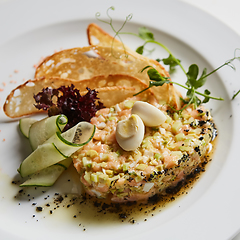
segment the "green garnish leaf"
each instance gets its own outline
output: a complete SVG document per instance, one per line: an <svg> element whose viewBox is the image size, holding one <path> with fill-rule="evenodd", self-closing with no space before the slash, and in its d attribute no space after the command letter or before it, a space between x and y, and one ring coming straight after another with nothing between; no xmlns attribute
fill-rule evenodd
<svg viewBox="0 0 240 240"><path fill-rule="evenodd" d="M154 40L154 36L152 32L145 27L140 27L139 30L139 37L146 41L153 40Z"/></svg>
<svg viewBox="0 0 240 240"><path fill-rule="evenodd" d="M159 81L165 80L165 77L161 76L157 70L152 68L148 70L147 73L150 79L150 80Z"/></svg>
<svg viewBox="0 0 240 240"><path fill-rule="evenodd" d="M186 85L189 87L195 87L193 88L197 89L203 86L205 83L207 79L206 75L207 71L207 70L205 67L200 78L197 80L198 75L199 71L199 69L197 65L196 64L192 64L189 68L188 72L187 73L187 79Z"/></svg>
<svg viewBox="0 0 240 240"><path fill-rule="evenodd" d="M195 86L196 89L202 87L205 83L207 79L206 75L207 77L207 70L208 69L204 68L201 76L197 82Z"/></svg>
<svg viewBox="0 0 240 240"><path fill-rule="evenodd" d="M136 50L137 53L142 55L143 54L144 46L142 45L143 46L139 46Z"/></svg>
<svg viewBox="0 0 240 240"><path fill-rule="evenodd" d="M203 103L207 103L210 99L210 97L209 97L211 93L210 91L206 89L204 92L205 95L206 93L206 95L203 101L201 102Z"/></svg>
<svg viewBox="0 0 240 240"><path fill-rule="evenodd" d="M169 65L169 72L172 73L176 70L176 65L177 67L179 62L182 62L178 59L177 58L178 62L176 60L173 56L172 54L169 54L168 58L163 58L162 60L158 59L155 59L159 62L162 61L165 65Z"/></svg>
<svg viewBox="0 0 240 240"><path fill-rule="evenodd" d="M197 65L196 64L192 64L189 68L188 72L187 73L187 80L186 85L189 87L194 86L197 80L196 81L199 71L199 69Z"/></svg>
<svg viewBox="0 0 240 240"><path fill-rule="evenodd" d="M157 86L155 85L160 86L161 86L165 83L169 83L170 81L169 82L169 77L165 77L160 74L156 69L151 66L145 66L147 67L143 68L141 72L142 72L148 68L150 68L147 72L149 79L154 81L158 83L153 83L153 87L154 85Z"/></svg>

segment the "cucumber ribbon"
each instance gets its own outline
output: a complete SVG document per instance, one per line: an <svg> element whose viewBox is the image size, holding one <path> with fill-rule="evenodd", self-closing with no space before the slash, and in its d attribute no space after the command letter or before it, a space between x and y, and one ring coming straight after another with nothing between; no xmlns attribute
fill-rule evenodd
<svg viewBox="0 0 240 240"><path fill-rule="evenodd" d="M21 176L24 177L31 175L35 173L39 176L39 171L40 171L56 164L60 165L63 160L67 159L75 152L81 148L86 144L93 138L95 131L96 126L86 122L81 122L65 132L61 132L63 126L67 121L63 121L63 114L55 118L57 129L53 135L37 147L21 164L18 170ZM61 164L66 167L70 165L67 160L67 165ZM30 129L29 136L31 131L32 126ZM42 130L38 128L38 132ZM47 121L52 121L51 119ZM50 123L51 127L55 124L51 125Z"/></svg>

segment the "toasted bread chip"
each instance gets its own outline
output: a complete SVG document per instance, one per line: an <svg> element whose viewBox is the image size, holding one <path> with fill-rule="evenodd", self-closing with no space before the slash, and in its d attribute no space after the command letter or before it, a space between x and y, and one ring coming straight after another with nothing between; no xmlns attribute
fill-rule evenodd
<svg viewBox="0 0 240 240"><path fill-rule="evenodd" d="M94 23L88 24L87 33L89 45L95 45L104 47L108 47L111 46L120 50L124 50L125 49L128 51L132 51L131 49L115 38L114 38L106 32L100 27L96 24Z"/></svg>
<svg viewBox="0 0 240 240"><path fill-rule="evenodd" d="M133 97L133 96L136 92L135 88L131 87L114 86L114 87L97 88L99 100L103 103L105 107L110 107L125 100L125 99ZM143 101L151 102L156 100L154 95L152 91L150 89L140 95L140 99ZM83 95L87 93L87 91L86 91L80 93Z"/></svg>
<svg viewBox="0 0 240 240"><path fill-rule="evenodd" d="M154 60L148 58L142 55L137 54L136 52L131 50L131 49L115 38L110 35L95 23L90 23L87 29L87 31L88 41L90 45L95 45L104 47L108 47L111 46L118 51L125 51L127 55L130 53L134 56L138 58L145 59L147 65L150 65L156 68L162 76L169 77L169 76L168 72L164 69L160 63ZM169 86L169 98L167 102L175 108L178 109L182 108L181 107L181 100L180 102L181 93L176 89L172 86ZM161 100L164 100L159 97L159 96L164 90L159 87L153 89L154 93L155 93L157 98ZM97 52L105 59L106 55L102 54L102 50ZM116 57L115 54L112 56ZM162 87L161 88L164 88L164 86Z"/></svg>
<svg viewBox="0 0 240 240"><path fill-rule="evenodd" d="M37 67L35 75L35 79L42 77L55 77L68 78L76 80L80 80L100 75L121 74L131 75L140 79L146 83L148 83L149 79L146 73L141 73L141 70L148 65L155 67L163 76L169 77L168 73L158 62L151 59L145 57L132 51L117 50L110 47L93 46L89 46L89 47L66 49L53 54L53 55L46 57L42 63ZM101 57L100 59L95 53L96 51Z"/></svg>
<svg viewBox="0 0 240 240"><path fill-rule="evenodd" d="M106 77L104 76L99 76L91 79L87 79L80 81L76 81L69 79L64 79L57 77L42 78L34 80L30 80L14 89L7 98L3 108L6 115L12 118L17 118L35 113L42 112L34 107L35 101L33 95L43 90L42 89L47 87L52 88L58 88L61 86L70 86L72 83L82 93L86 92L86 87L97 90L99 93L100 100L107 108L117 103L122 101L128 97L132 97L134 93L136 93L148 87L138 79L130 76L124 75L110 75ZM148 99L154 94L149 90L142 93L142 98Z"/></svg>
<svg viewBox="0 0 240 240"><path fill-rule="evenodd" d="M140 71L148 65L155 67L162 75L169 76L167 72L155 61L144 57L136 53L132 54L132 52L126 52L123 50L116 51L110 47L101 47L91 46L89 47L68 49L56 53L46 58L36 71L35 78L39 78L45 76L46 78L51 77L55 77L66 78L79 81L83 79L90 78L101 75L108 76L108 75L123 74L130 75L139 79L149 86L149 79L146 71L142 72ZM170 84L165 84L160 87L152 87L153 91L155 94L157 99L170 104L177 109L178 105L176 101L170 101L170 96L174 90L173 86ZM88 55L97 52L102 58L93 57Z"/></svg>

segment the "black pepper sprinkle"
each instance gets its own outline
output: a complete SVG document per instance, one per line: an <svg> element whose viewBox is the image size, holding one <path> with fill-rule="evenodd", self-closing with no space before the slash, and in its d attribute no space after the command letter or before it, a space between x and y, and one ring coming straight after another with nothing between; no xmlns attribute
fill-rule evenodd
<svg viewBox="0 0 240 240"><path fill-rule="evenodd" d="M130 182L134 179L132 177L129 177L128 181Z"/></svg>
<svg viewBox="0 0 240 240"><path fill-rule="evenodd" d="M207 123L205 122L207 121L199 121L199 125L202 126Z"/></svg>
<svg viewBox="0 0 240 240"><path fill-rule="evenodd" d="M119 216L121 219L126 219L127 218L126 214L122 213L120 213Z"/></svg>
<svg viewBox="0 0 240 240"><path fill-rule="evenodd" d="M63 197L61 196L59 196L59 197L55 199L55 201L61 203L63 201ZM57 204L57 203L56 202L56 204Z"/></svg>
<svg viewBox="0 0 240 240"><path fill-rule="evenodd" d="M205 128L202 128L200 135L201 134L205 134Z"/></svg>
<svg viewBox="0 0 240 240"><path fill-rule="evenodd" d="M151 181L154 177L153 173L152 175L151 173L148 179L148 181Z"/></svg>
<svg viewBox="0 0 240 240"><path fill-rule="evenodd" d="M42 207L36 207L36 211L40 212L44 209Z"/></svg>
<svg viewBox="0 0 240 240"><path fill-rule="evenodd" d="M197 155L201 156L201 154L200 147L198 146L193 149L199 154Z"/></svg>

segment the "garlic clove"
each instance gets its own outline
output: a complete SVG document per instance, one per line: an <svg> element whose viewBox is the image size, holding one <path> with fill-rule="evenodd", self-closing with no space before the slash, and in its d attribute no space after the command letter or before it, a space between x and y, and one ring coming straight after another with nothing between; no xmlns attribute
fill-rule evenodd
<svg viewBox="0 0 240 240"><path fill-rule="evenodd" d="M145 131L145 127L143 122L139 116L132 113L131 117L125 120L119 121L116 128L116 139L121 148L125 150L126 151L133 151L137 149L141 144L143 140Z"/></svg>
<svg viewBox="0 0 240 240"><path fill-rule="evenodd" d="M145 125L149 127L153 127L158 126L166 121L167 117L165 115L161 110L150 104L146 102L140 101L136 101L133 106L132 109L132 114L136 114L141 118Z"/></svg>

